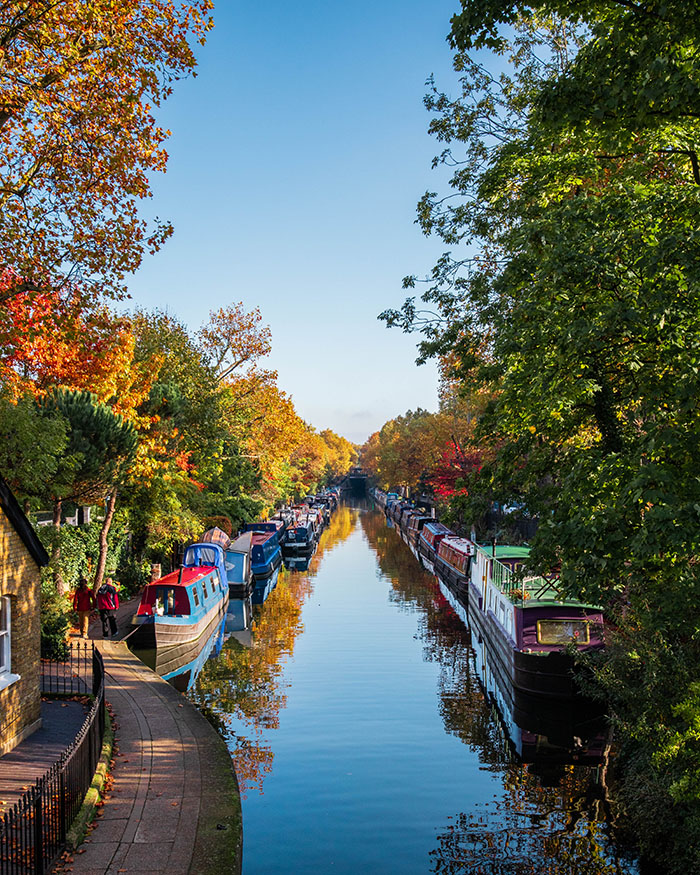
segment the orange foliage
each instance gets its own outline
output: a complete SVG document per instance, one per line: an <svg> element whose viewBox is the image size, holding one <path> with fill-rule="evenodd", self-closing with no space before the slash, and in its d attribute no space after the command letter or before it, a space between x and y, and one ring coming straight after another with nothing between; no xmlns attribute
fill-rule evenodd
<svg viewBox="0 0 700 875"><path fill-rule="evenodd" d="M189 40L202 42L210 25L211 0L174 3L169 0L62 0L53 3L8 1L0 9L0 40L3 50L0 72L0 202L0 269L13 268L13 282L0 291L0 303L23 291L40 292L50 288L65 288L65 282L99 277L101 283L82 287L83 294L123 294L123 276L137 268L145 251L157 250L171 230L168 225L150 228L139 214L139 200L150 195L150 173L164 170L168 155L162 146L169 133L155 124L153 110L170 94L173 81L187 75L196 64Z"/></svg>

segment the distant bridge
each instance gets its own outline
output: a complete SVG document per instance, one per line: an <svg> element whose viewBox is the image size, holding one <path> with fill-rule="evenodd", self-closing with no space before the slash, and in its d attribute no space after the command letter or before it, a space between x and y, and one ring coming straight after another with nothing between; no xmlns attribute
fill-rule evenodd
<svg viewBox="0 0 700 875"><path fill-rule="evenodd" d="M343 491L349 492L352 496L360 498L364 497L368 494L369 478L367 474L358 467L353 467L349 472L338 484Z"/></svg>

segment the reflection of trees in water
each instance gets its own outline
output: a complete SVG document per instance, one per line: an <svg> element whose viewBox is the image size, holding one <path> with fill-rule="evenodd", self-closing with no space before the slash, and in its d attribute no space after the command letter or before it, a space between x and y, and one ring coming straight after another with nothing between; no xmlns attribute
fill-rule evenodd
<svg viewBox="0 0 700 875"><path fill-rule="evenodd" d="M483 875L524 875L528 873L547 875L607 875L636 872L634 864L617 861L607 833L609 813L605 795L605 767L524 765L514 755L496 708L489 703L471 668L469 633L442 594L435 578L425 572L395 530L388 527L380 512L362 515L362 528L378 560L379 568L391 583L390 599L401 609L417 610L425 659L440 664L438 684L439 708L446 730L470 746L488 771L501 777L503 796L477 805L474 812L458 814L439 837L437 847L432 853L432 873Z"/></svg>
<svg viewBox="0 0 700 875"><path fill-rule="evenodd" d="M324 554L333 549L350 535L356 525L357 511L341 506L333 516L306 573L280 571L277 585L263 605L254 606L251 645L248 649L232 637L226 641L218 657L205 663L190 696L219 723L231 751L242 793L255 787L262 793L264 775L271 773L274 754L264 732L279 727L279 713L286 705L285 683L282 675L284 660L293 653L295 641L302 630L301 612L304 603L312 591L312 579Z"/></svg>

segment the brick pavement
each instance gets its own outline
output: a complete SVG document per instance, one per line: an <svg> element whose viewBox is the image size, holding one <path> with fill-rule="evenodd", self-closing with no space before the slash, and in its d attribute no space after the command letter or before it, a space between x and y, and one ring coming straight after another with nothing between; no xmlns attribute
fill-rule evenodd
<svg viewBox="0 0 700 875"><path fill-rule="evenodd" d="M130 872L145 875L168 872L172 875L240 873L241 862L241 823L240 798L230 755L221 736L188 701L129 652L125 642L107 641L98 644L105 658L107 700L113 708L117 724L118 751L113 771L114 785L92 832L75 855L71 870L82 875L99 875Z"/></svg>
<svg viewBox="0 0 700 875"><path fill-rule="evenodd" d="M240 798L230 755L221 736L185 698L132 655L122 640L103 640L99 616L92 617L88 632L104 655L106 675L106 697L116 714L118 750L112 774L115 781L95 826L74 857L72 872L87 875L120 873L218 875L240 872L242 838ZM138 598L123 603L116 613L118 629L115 639L124 639L131 629L130 620L138 604Z"/></svg>

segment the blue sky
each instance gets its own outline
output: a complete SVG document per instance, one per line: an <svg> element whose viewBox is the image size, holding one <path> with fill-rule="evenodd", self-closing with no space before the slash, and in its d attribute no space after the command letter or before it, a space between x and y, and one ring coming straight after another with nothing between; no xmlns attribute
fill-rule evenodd
<svg viewBox="0 0 700 875"><path fill-rule="evenodd" d="M442 187L429 162L441 146L426 134L429 117L422 104L426 79L432 72L447 88L454 80L446 37L457 1L357 0L345 4L300 0L296 3L221 0L215 11L216 27L199 53L198 77L179 84L158 118L172 133L168 173L154 180L154 195L143 214L170 219L176 233L157 256L149 258L129 283L134 305L166 308L196 330L211 311L237 300L260 308L273 333L273 352L267 364L278 370L280 387L292 395L300 415L319 429L328 427L360 443L388 419L419 406L436 410L436 367L415 367L415 339L376 321L379 311L403 302L402 276L427 273L444 246L423 236L414 222L416 201L427 188Z"/></svg>

